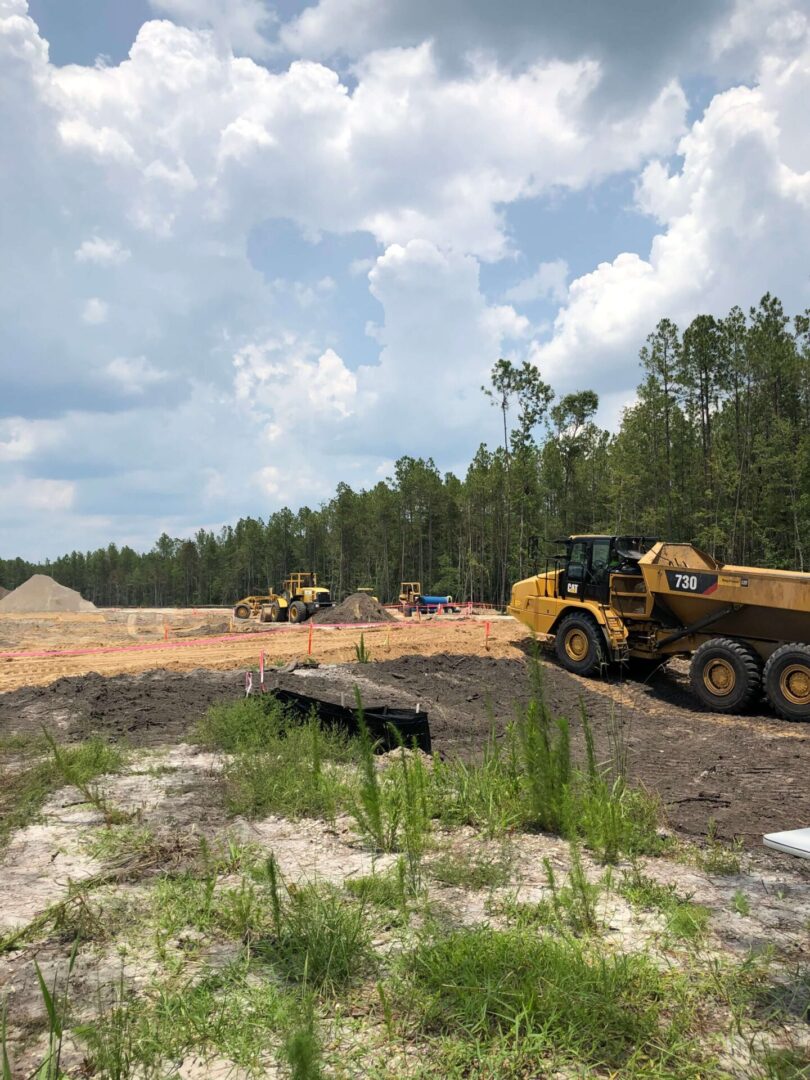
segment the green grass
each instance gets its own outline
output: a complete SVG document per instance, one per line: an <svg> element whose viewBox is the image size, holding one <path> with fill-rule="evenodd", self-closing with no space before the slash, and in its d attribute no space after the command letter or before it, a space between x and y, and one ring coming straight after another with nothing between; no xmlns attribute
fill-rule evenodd
<svg viewBox="0 0 810 1080"><path fill-rule="evenodd" d="M35 820L47 798L62 787L72 785L89 792L92 781L103 775L117 772L122 768L125 759L121 751L96 737L81 744L57 747L58 752L17 773L3 774L0 790L0 849L4 846L12 833Z"/></svg>
<svg viewBox="0 0 810 1080"><path fill-rule="evenodd" d="M433 879L445 885L470 889L496 888L508 884L511 876L511 860L502 853L491 858L477 857L448 851L429 861L428 872Z"/></svg>
<svg viewBox="0 0 810 1080"><path fill-rule="evenodd" d="M695 850L695 861L699 868L710 874L718 876L732 876L740 873L742 843L737 839L729 846L716 838L716 824L714 820L710 820L708 826L705 846Z"/></svg>
<svg viewBox="0 0 810 1080"><path fill-rule="evenodd" d="M636 866L631 872L627 873L619 886L619 892L636 910L657 911L665 916L667 932L674 937L687 940L695 940L701 938L705 933L711 913L710 909L678 894L674 886L662 884L642 873Z"/></svg>
<svg viewBox="0 0 810 1080"><path fill-rule="evenodd" d="M268 980L248 978L247 961L240 961L220 971L205 971L197 981L184 981L175 986L158 984L149 989L145 997L134 997L122 984L112 1004L100 1006L98 1018L76 1029L87 1048L92 1075L104 1080L128 1080L131 1076L159 1077L173 1075L170 1065L192 1050L200 1056L217 1055L245 1069L260 1070L267 1057L273 1058L285 1035L297 1021L298 1003Z"/></svg>
<svg viewBox="0 0 810 1080"><path fill-rule="evenodd" d="M401 1006L417 1019L424 1032L484 1044L505 1037L532 1045L537 1070L544 1058L565 1060L588 1066L623 1067L630 1059L667 1060L677 1052L680 1032L685 1019L679 1006L684 988L658 970L643 956L594 953L573 938L540 937L520 929L501 931L480 927L457 931L436 939L427 938L403 961L404 977L399 989Z"/></svg>
<svg viewBox="0 0 810 1080"><path fill-rule="evenodd" d="M434 810L429 795L431 775L424 765L421 754L412 754L403 747L382 775L377 767L374 745L364 719L359 692L356 691L359 725L359 776L351 798L350 810L360 834L375 852L401 852L404 857L411 892L419 891L421 876L421 864L431 829Z"/></svg>
<svg viewBox="0 0 810 1080"><path fill-rule="evenodd" d="M271 868L271 924L269 932L255 944L255 954L273 967L275 974L289 984L312 988L324 993L333 994L373 968L374 958L370 936L370 922L364 902L349 901L341 890L327 884L313 884L287 889Z"/></svg>
<svg viewBox="0 0 810 1080"><path fill-rule="evenodd" d="M541 672L536 660L533 667L533 697L509 728L501 742L490 736L481 763L435 762L430 795L435 814L447 825L467 824L482 830L489 837L517 828L541 831L583 841L602 862L615 863L620 855L659 854L667 847L659 831L660 806L657 798L646 790L629 785L625 776L624 755L618 730L611 735L611 764L601 767L596 764L591 731L584 709L582 715L586 768L574 767L568 721L552 715L544 700Z"/></svg>
<svg viewBox="0 0 810 1080"><path fill-rule="evenodd" d="M254 818L277 814L292 818L319 817L330 820L349 800L345 779L334 766L351 763L359 756L357 744L340 731L322 728L315 716L302 721L271 696L246 698L236 703L212 707L198 726L197 736L202 742L235 755L224 770L228 809L234 814Z"/></svg>
<svg viewBox="0 0 810 1080"><path fill-rule="evenodd" d="M348 879L345 883L346 890L352 896L366 904L372 904L380 908L396 910L402 906L403 900L403 891L400 876L394 870L383 873L376 873Z"/></svg>

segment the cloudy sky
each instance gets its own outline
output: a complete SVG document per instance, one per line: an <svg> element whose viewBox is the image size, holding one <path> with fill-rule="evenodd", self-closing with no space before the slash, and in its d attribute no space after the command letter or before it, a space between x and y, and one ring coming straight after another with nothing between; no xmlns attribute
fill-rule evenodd
<svg viewBox="0 0 810 1080"><path fill-rule="evenodd" d="M656 320L749 305L770 289L794 312L810 306L810 0L442 0L95 0L0 0L0 556L37 558L114 542L147 548L163 529L174 535L328 497L338 479L362 487L388 475L398 455L433 456L440 468L463 469L480 441L497 442L498 418L479 390L497 356L533 360L559 393L592 386L601 395L603 423L614 424L639 379L637 351Z"/></svg>

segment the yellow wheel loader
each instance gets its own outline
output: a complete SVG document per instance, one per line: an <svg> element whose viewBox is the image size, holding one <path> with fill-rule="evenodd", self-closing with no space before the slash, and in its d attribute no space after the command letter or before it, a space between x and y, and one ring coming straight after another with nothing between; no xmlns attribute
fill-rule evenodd
<svg viewBox="0 0 810 1080"><path fill-rule="evenodd" d="M292 575L284 581L280 593L271 592L261 595L253 595L243 598L234 606L234 617L241 619L246 619L257 615L261 622L283 622L300 623L312 616L320 608L332 606L331 594L327 588L318 586L316 573L309 572L299 572Z"/></svg>
<svg viewBox="0 0 810 1080"><path fill-rule="evenodd" d="M726 714L741 711L762 691L777 713L788 720L810 720L810 574L722 564L693 545L658 541L647 537L580 535L562 540L563 552L551 558L543 573L514 584L508 612L552 643L558 659L569 671L588 677L612 662L636 661L659 664L674 656L691 656L690 683L694 693L706 707Z"/></svg>

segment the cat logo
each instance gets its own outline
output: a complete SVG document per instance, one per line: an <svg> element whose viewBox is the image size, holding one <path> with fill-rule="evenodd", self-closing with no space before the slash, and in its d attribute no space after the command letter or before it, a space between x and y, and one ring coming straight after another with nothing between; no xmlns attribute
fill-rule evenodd
<svg viewBox="0 0 810 1080"><path fill-rule="evenodd" d="M567 589L568 593L572 593L574 594L578 593L578 584L568 584Z"/></svg>

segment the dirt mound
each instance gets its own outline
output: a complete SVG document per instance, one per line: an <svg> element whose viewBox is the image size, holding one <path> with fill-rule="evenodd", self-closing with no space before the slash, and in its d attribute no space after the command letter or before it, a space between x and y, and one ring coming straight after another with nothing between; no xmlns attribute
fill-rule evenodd
<svg viewBox="0 0 810 1080"><path fill-rule="evenodd" d="M313 622L325 624L381 622L393 621L393 616L382 607L377 601L367 594L359 592L350 595L342 603L331 608L324 608L313 616Z"/></svg>
<svg viewBox="0 0 810 1080"><path fill-rule="evenodd" d="M82 598L81 594L60 584L47 575L35 574L23 584L0 600L0 612L17 613L40 612L79 612L96 610L94 604Z"/></svg>
<svg viewBox="0 0 810 1080"><path fill-rule="evenodd" d="M69 740L81 740L94 735L138 747L158 745L183 740L211 704L236 700L244 694L244 675L240 672L217 672L202 670L185 673L158 670L133 676L123 675L107 678L95 673L62 679L43 687L32 687L0 696L0 735L37 733L42 726L64 732Z"/></svg>

